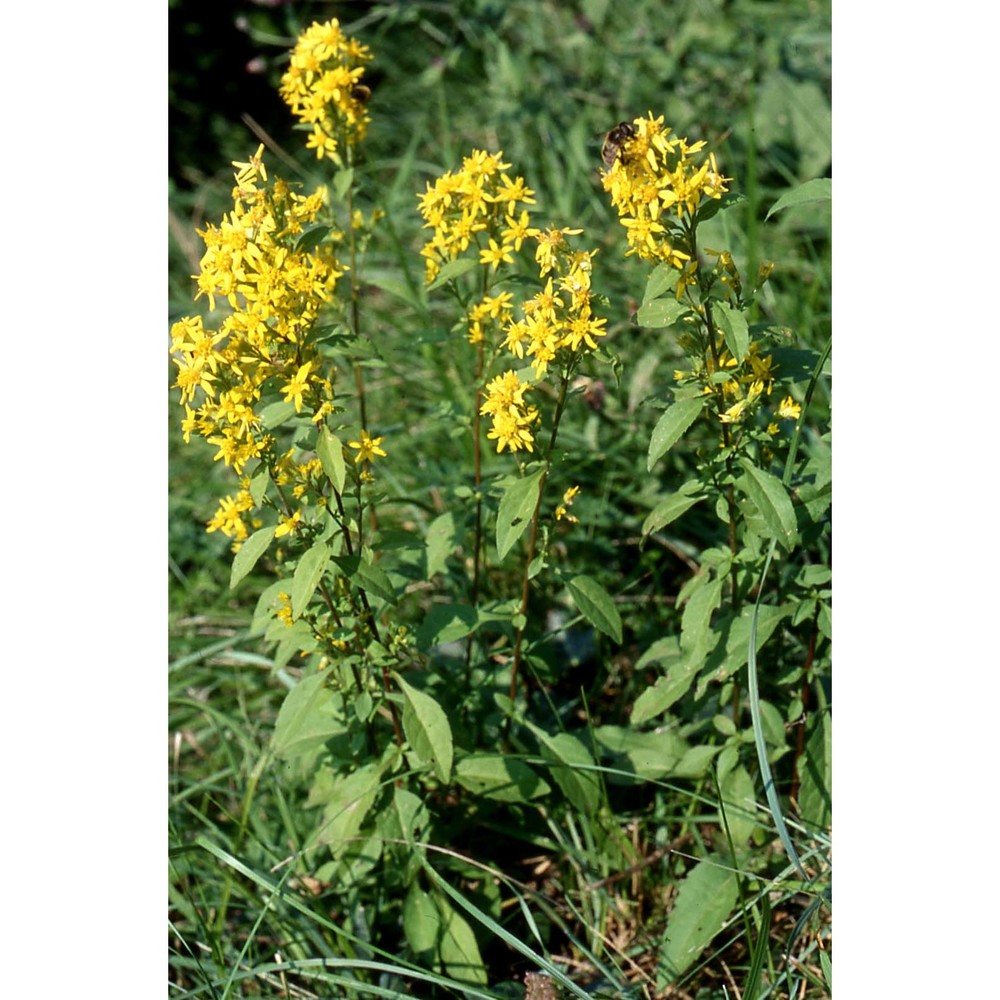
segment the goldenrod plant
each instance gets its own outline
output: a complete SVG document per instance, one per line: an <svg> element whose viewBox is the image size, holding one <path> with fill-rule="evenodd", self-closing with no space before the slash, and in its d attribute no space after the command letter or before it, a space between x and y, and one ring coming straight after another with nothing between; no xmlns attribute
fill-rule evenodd
<svg viewBox="0 0 1000 1000"><path fill-rule="evenodd" d="M235 807L175 853L173 937L176 995L293 995L293 987L341 996L660 997L696 982L724 983L718 962L739 962L742 996L829 995L829 436L808 420L811 396L823 382L828 351L795 344L766 290L781 264L756 263L748 281L728 220L747 208L736 177L725 176L725 145L679 137L656 111L622 121L593 152L594 189L608 200L584 225L489 140L440 156L408 194L410 222L366 162L366 145L379 128L378 53L333 19L303 29L283 66L279 94L297 120L317 183L282 176L265 141L235 167L229 209L201 227L193 311L170 327L182 441L205 440L232 483L204 527L228 541L234 601L251 594L244 637L280 704L263 743L244 739L250 765ZM225 874L211 903L191 887L192 851ZM771 213L828 196L816 186L794 189ZM621 275L646 283L641 301L628 310ZM371 260L376 247L394 247L399 273ZM772 947L772 912L785 913L783 947ZM260 803L266 798L284 834L276 839Z"/></svg>

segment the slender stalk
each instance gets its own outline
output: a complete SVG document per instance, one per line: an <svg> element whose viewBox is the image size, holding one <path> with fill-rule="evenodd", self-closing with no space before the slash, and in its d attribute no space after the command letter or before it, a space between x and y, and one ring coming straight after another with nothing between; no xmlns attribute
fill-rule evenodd
<svg viewBox="0 0 1000 1000"><path fill-rule="evenodd" d="M560 381L560 388L549 442L544 460L544 466L539 482L538 495L530 523L528 546L523 571L520 613L521 622L516 634L509 692L509 698L513 703L517 693L517 684L522 658L523 642L530 591L530 582L529 571L535 557L536 551L539 516L559 426L565 404L569 382L568 374L563 374ZM509 715L505 724L505 734L509 733L511 718Z"/></svg>
<svg viewBox="0 0 1000 1000"><path fill-rule="evenodd" d="M472 417L472 429L474 465L475 515L473 553L473 575L470 598L470 604L474 609L478 602L481 566L483 553L482 506L483 501L481 492L482 470L481 414L483 390L482 382L484 366L484 347L481 338L477 344L477 354L475 376L476 391ZM471 633L467 638L465 654L465 670L467 687L471 684L471 662L474 637ZM482 293L485 297L489 287L489 270L484 266L483 271Z"/></svg>

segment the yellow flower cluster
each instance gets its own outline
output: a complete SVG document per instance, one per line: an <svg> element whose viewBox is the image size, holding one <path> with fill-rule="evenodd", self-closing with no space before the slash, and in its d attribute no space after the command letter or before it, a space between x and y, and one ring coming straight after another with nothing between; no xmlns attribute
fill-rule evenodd
<svg viewBox="0 0 1000 1000"><path fill-rule="evenodd" d="M202 316L185 317L171 326L172 352L178 370L176 382L186 414L182 427L186 442L193 431L218 446L218 455L239 474L247 462L260 456L271 443L259 417L260 402L280 402L279 390L299 413L306 404L317 421L333 410L333 385L322 375L319 356L305 338L343 271L327 246L305 252L296 248L305 225L314 223L325 199L324 187L307 197L294 193L279 179L267 186L260 148L247 164L238 164L232 209L217 226L210 224L200 233L206 248L198 278L198 297L205 295L214 310L217 296L226 299L232 311L215 330L205 326ZM231 511L221 509L212 523L229 535L242 503L236 501Z"/></svg>
<svg viewBox="0 0 1000 1000"><path fill-rule="evenodd" d="M510 165L502 162L502 152L491 154L475 149L463 162L461 169L443 174L419 196L420 212L425 222L424 228L433 229L433 235L419 252L425 258L427 283L432 282L440 272L442 264L458 258L475 240L479 253L479 262L497 268L501 262L513 263L512 252L519 250L524 240L539 233L529 225L529 214L525 209L516 215L517 206L535 204L534 193L519 175L512 179L507 172ZM487 245L482 247L479 233L484 233Z"/></svg>
<svg viewBox="0 0 1000 1000"><path fill-rule="evenodd" d="M532 388L530 384L521 380L515 371L508 371L493 379L486 387L486 399L480 410L482 414L492 416L493 427L488 433L488 438L497 441L497 453L501 452L506 445L513 453L523 448L532 453L534 439L530 429L539 417L538 409L525 403L524 394Z"/></svg>
<svg viewBox="0 0 1000 1000"><path fill-rule="evenodd" d="M289 67L280 80L280 94L295 116L312 128L306 147L315 149L318 158L328 157L339 163L341 145L352 146L364 139L370 119L365 104L371 92L361 83L365 65L373 58L368 47L343 34L338 21L334 19L323 24L313 23L299 38L291 55Z"/></svg>
<svg viewBox="0 0 1000 1000"><path fill-rule="evenodd" d="M672 129L663 126L663 117L655 118L651 114L646 118L637 118L631 124L632 135L621 144L621 151L602 178L604 189L610 193L612 202L626 231L630 248L627 254L635 254L645 260L669 263L681 269L692 258L684 249L684 223L690 223L704 198L720 199L727 190L726 183L730 180L719 173L714 153L697 164L695 156L706 146L704 140L690 144L684 139L669 136Z"/></svg>
<svg viewBox="0 0 1000 1000"><path fill-rule="evenodd" d="M597 349L596 337L605 337L606 318L594 316L591 307L591 283L592 261L598 250L574 251L569 246L564 236L579 234L581 230L551 228L535 237L538 244L536 255L540 275L545 281L544 288L522 304L522 319L506 323L504 345L518 360L528 356L537 378L544 377L547 367L562 349L577 353L584 347L590 350Z"/></svg>

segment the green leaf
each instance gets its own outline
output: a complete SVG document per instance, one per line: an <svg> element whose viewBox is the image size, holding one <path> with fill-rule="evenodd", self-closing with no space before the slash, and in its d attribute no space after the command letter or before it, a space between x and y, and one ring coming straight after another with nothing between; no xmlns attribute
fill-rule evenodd
<svg viewBox="0 0 1000 1000"><path fill-rule="evenodd" d="M324 471L338 493L342 495L346 478L346 469L343 454L343 446L339 438L324 427L320 432L317 447L317 453Z"/></svg>
<svg viewBox="0 0 1000 1000"><path fill-rule="evenodd" d="M596 628L620 644L622 640L622 621L611 597L598 582L589 576L579 575L568 582L568 589L577 607L586 620Z"/></svg>
<svg viewBox="0 0 1000 1000"><path fill-rule="evenodd" d="M696 652L686 655L681 660L679 651L677 662L670 666L667 675L659 678L637 698L629 718L633 725L639 725L661 714L685 695L692 685L705 660L705 654Z"/></svg>
<svg viewBox="0 0 1000 1000"><path fill-rule="evenodd" d="M388 275L374 274L366 274L366 282L407 303L420 312L426 312L426 303L419 293L408 283L403 279Z"/></svg>
<svg viewBox="0 0 1000 1000"><path fill-rule="evenodd" d="M651 471L656 462L673 446L694 422L704 407L704 398L700 396L676 401L663 412L652 432L647 459L647 471Z"/></svg>
<svg viewBox="0 0 1000 1000"><path fill-rule="evenodd" d="M294 253L310 253L315 250L331 230L332 226L320 224L311 227L304 230L295 245Z"/></svg>
<svg viewBox="0 0 1000 1000"><path fill-rule="evenodd" d="M738 485L754 504L764 520L770 537L774 539L789 552L793 547L798 535L795 511L786 488L777 477L759 468L747 459L742 459L741 463L746 475L740 479Z"/></svg>
<svg viewBox="0 0 1000 1000"><path fill-rule="evenodd" d="M667 924L665 939L660 951L657 984L658 990L675 981L691 966L720 930L734 909L738 896L737 876L716 858L701 860L687 875L681 885Z"/></svg>
<svg viewBox="0 0 1000 1000"><path fill-rule="evenodd" d="M701 486L697 482L685 483L680 490L667 496L658 503L643 522L641 533L644 539L654 532L659 530L679 517L694 505L705 499L705 495L691 495L690 486L696 491Z"/></svg>
<svg viewBox="0 0 1000 1000"><path fill-rule="evenodd" d="M532 518L539 495L540 482L543 470L534 473L516 481L506 489L499 505L497 520L497 540L498 558L502 560L524 531Z"/></svg>
<svg viewBox="0 0 1000 1000"><path fill-rule="evenodd" d="M456 765L455 778L458 783L473 793L499 801L523 803L550 792L551 788L536 772L523 762L506 756L489 754L476 754L461 759Z"/></svg>
<svg viewBox="0 0 1000 1000"><path fill-rule="evenodd" d="M759 824L754 803L754 787L752 779L744 766L739 765L726 772L720 779L720 787L725 817L733 842L737 849L745 845ZM720 807L720 824L722 819Z"/></svg>
<svg viewBox="0 0 1000 1000"><path fill-rule="evenodd" d="M653 732L640 732L620 726L606 725L594 729L594 737L603 747L622 758L614 762L615 767L633 772L640 778L647 780L659 778L669 774L688 748L684 740L675 729L665 729Z"/></svg>
<svg viewBox="0 0 1000 1000"><path fill-rule="evenodd" d="M289 400L282 400L265 406L260 412L260 416L263 428L270 431L296 415L294 403Z"/></svg>
<svg viewBox="0 0 1000 1000"><path fill-rule="evenodd" d="M435 519L428 527L426 539L426 579L430 580L436 573L445 572L447 560L454 550L456 545L456 534L454 518L450 512L446 512Z"/></svg>
<svg viewBox="0 0 1000 1000"><path fill-rule="evenodd" d="M256 563L267 549L274 537L275 527L272 526L260 529L252 534L243 544L235 556L232 564L230 582L230 589L234 588L253 568Z"/></svg>
<svg viewBox="0 0 1000 1000"><path fill-rule="evenodd" d="M438 941L442 930L441 914L432 896L421 888L415 880L410 887L405 900L403 912L403 929L408 944L423 966L430 967L437 956Z"/></svg>
<svg viewBox="0 0 1000 1000"><path fill-rule="evenodd" d="M453 908L446 898L438 897L435 901L442 913L442 929L439 946L440 959L447 973L457 981L484 985L488 984L488 977L473 930L467 920Z"/></svg>
<svg viewBox="0 0 1000 1000"><path fill-rule="evenodd" d="M291 594L291 607L293 619L297 619L308 605L321 579L330 559L330 551L326 543L321 541L313 544L301 558L293 576Z"/></svg>
<svg viewBox="0 0 1000 1000"><path fill-rule="evenodd" d="M798 187L785 193L772 205L765 218L765 222L776 212L805 203L832 200L832 178L819 178L807 181Z"/></svg>
<svg viewBox="0 0 1000 1000"><path fill-rule="evenodd" d="M359 563L355 576L356 583L366 591L377 596L391 605L395 606L397 602L395 589L387 573L379 565L368 562L364 557Z"/></svg>
<svg viewBox="0 0 1000 1000"><path fill-rule="evenodd" d="M640 326L649 329L661 329L672 325L688 310L687 306L672 297L667 298L660 298L643 303L639 308L636 315L636 319Z"/></svg>
<svg viewBox="0 0 1000 1000"><path fill-rule="evenodd" d="M642 305L650 303L662 296L665 292L674 288L680 273L678 269L667 263L662 263L655 268L649 276L643 296Z"/></svg>
<svg viewBox="0 0 1000 1000"><path fill-rule="evenodd" d="M727 303L717 302L714 309L714 317L719 328L723 331L726 344L733 358L739 363L743 361L749 349L750 335L745 315L741 311L731 308Z"/></svg>
<svg viewBox="0 0 1000 1000"><path fill-rule="evenodd" d="M831 820L831 738L830 715L827 710L816 717L812 723L804 753L799 765L801 783L798 801L800 815L804 823L818 830L828 830Z"/></svg>
<svg viewBox="0 0 1000 1000"><path fill-rule="evenodd" d="M339 718L338 699L327 685L328 673L321 673L303 678L287 694L280 708L271 741L272 748L279 758L288 759L308 753L320 747L335 735L345 731L344 722Z"/></svg>
<svg viewBox="0 0 1000 1000"><path fill-rule="evenodd" d="M713 758L723 749L719 746L703 745L696 745L688 749L676 764L671 771L671 776L678 778L684 778L695 779L700 778L706 774Z"/></svg>
<svg viewBox="0 0 1000 1000"><path fill-rule="evenodd" d="M252 478L250 484L249 491L254 504L259 507L266 493L268 485L270 484L270 474L268 469L265 464Z"/></svg>
<svg viewBox="0 0 1000 1000"><path fill-rule="evenodd" d="M321 822L310 841L310 846L327 845L336 861L351 847L375 801L380 788L383 765L372 763L361 767L346 776L335 775L332 789L327 794Z"/></svg>
<svg viewBox="0 0 1000 1000"><path fill-rule="evenodd" d="M348 167L338 171L333 180L333 184L335 200L342 201L353 184L354 174L353 168Z"/></svg>
<svg viewBox="0 0 1000 1000"><path fill-rule="evenodd" d="M416 630L415 637L419 649L425 652L435 646L455 641L472 633L480 623L475 609L466 604L445 604L432 606Z"/></svg>
<svg viewBox="0 0 1000 1000"><path fill-rule="evenodd" d="M549 764L552 776L573 806L587 815L593 815L599 806L601 797L599 781L595 772L593 757L579 738L569 733L560 733L553 737L529 723L532 731L540 741L542 755Z"/></svg>
<svg viewBox="0 0 1000 1000"><path fill-rule="evenodd" d="M433 290L457 278L480 265L473 258L458 258L444 263L435 279L428 286L428 290Z"/></svg>
<svg viewBox="0 0 1000 1000"><path fill-rule="evenodd" d="M720 606L722 594L723 582L722 577L714 577L694 591L688 599L682 615L681 624L681 648L687 652L706 651L715 643L710 638L711 630L710 623L712 614Z"/></svg>
<svg viewBox="0 0 1000 1000"><path fill-rule="evenodd" d="M446 713L434 698L408 684L397 672L393 674L403 693L405 701L402 723L405 736L418 760L431 765L442 782L450 782L453 757L453 742L451 728Z"/></svg>

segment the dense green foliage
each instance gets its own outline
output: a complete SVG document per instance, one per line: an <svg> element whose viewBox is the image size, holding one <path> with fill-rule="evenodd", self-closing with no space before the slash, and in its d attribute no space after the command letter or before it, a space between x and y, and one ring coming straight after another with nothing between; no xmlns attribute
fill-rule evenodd
<svg viewBox="0 0 1000 1000"><path fill-rule="evenodd" d="M236 480L205 441L182 442L178 389L171 389L170 948L172 996L546 996L552 983L524 975L545 972L566 997L830 995L830 241L828 186L808 184L830 176L829 5L804 2L415 2L245 6L245 35L274 94L299 31L331 16L369 48L370 126L349 180L353 208L376 220L356 269L360 323L340 314L317 350L337 373L337 446L290 410L274 426L321 463L330 496L357 502L343 535L365 540L358 553L337 551L332 527L296 553L293 540L251 535L235 564L228 537L204 528ZM573 359L572 378L535 390L547 430L562 417L552 452L496 454L482 427L481 470L473 444L477 359L464 319L473 273L426 289L418 195L475 149L498 150L538 197L533 225L583 228L593 257L593 292L608 326L596 352ZM690 369L698 330L683 320L671 273L628 255L625 234L601 181L601 140L615 123L660 114L679 136L706 140L729 181L729 195L698 219L698 247L730 251L746 292L711 300L720 340L732 355L774 358L773 412L784 395L795 401L778 432L763 414L738 441L674 372ZM193 231L232 209L233 168L258 146L230 104L198 103L198 83L219 41L179 2L171 12L185 51L172 54L172 98L185 117L172 136L170 321L189 315L202 246ZM312 189L338 172L307 150L284 107L244 97L239 105L269 135L268 170ZM346 651L340 662L303 624L326 627L311 604L323 578L367 609L329 633ZM339 446L368 426L385 439L368 484ZM553 517L535 532L539 494L549 513L573 485L575 524ZM503 287L527 296L539 285L530 264Z"/></svg>

